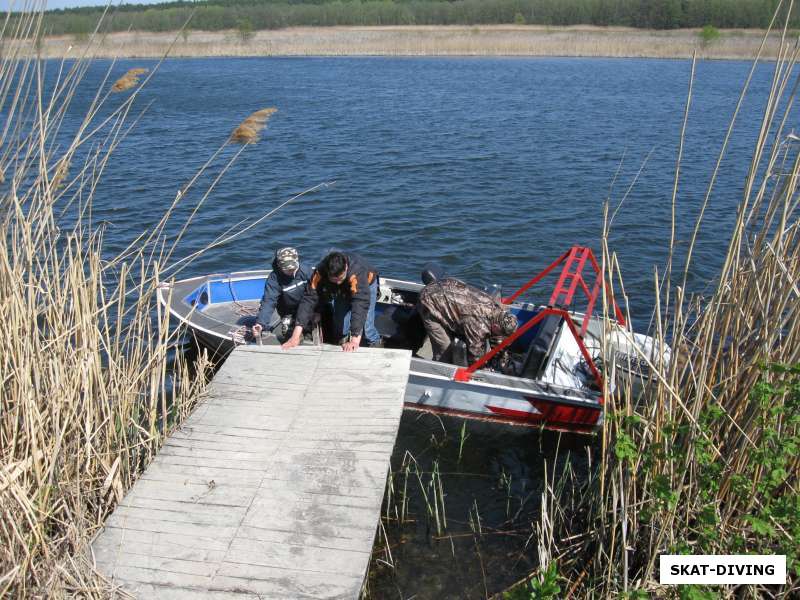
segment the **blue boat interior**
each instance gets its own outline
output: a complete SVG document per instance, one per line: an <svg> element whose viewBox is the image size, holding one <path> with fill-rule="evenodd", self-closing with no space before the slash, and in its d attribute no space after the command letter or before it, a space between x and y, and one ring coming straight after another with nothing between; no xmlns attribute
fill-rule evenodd
<svg viewBox="0 0 800 600"><path fill-rule="evenodd" d="M377 303L375 324L387 347L404 348L417 352L423 345L425 338L424 326L415 308L419 292L395 288L393 296L402 298L402 303ZM217 309L223 309L224 305L232 303L247 304L255 307L262 298L266 277L256 277L236 279L225 277L210 280L197 287L182 300L201 314L207 312L219 314ZM519 357L518 375L533 378L537 377L543 367L544 360L549 353L560 325L560 318L547 316L514 342L511 351ZM529 310L516 307L510 307L521 326L537 314L539 310ZM243 316L235 321L240 325L252 325L254 316ZM323 333L325 329L326 316L323 312Z"/></svg>
<svg viewBox="0 0 800 600"><path fill-rule="evenodd" d="M194 290L184 298L184 302L192 306L201 312L210 305L231 302L259 301L263 294L266 278L262 277L232 280L227 278L208 281Z"/></svg>

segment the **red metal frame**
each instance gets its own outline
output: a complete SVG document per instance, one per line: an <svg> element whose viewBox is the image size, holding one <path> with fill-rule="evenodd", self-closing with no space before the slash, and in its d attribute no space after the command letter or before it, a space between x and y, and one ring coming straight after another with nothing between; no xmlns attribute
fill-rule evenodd
<svg viewBox="0 0 800 600"><path fill-rule="evenodd" d="M583 340L587 330L589 321L600 292L604 288L602 272L591 248L578 246L574 246L567 251L513 294L502 299L503 304L510 304L557 267L563 263L562 271L551 296L548 307L540 311L508 337L469 366L457 369L454 375L454 381L465 382L470 380L474 372L486 365L492 358L510 345L547 315L557 315L563 317L578 345L584 359L588 364L599 387L603 389L603 380L590 355ZM589 300L579 333L569 313L565 308L571 304L579 285ZM591 291L582 275L588 261L595 272L595 280ZM611 290L607 290L608 298L613 303L616 319L625 326L625 319L614 298ZM576 262L578 267L574 270L570 270Z"/></svg>
<svg viewBox="0 0 800 600"><path fill-rule="evenodd" d="M454 375L454 381L466 382L470 380L474 372L486 365L493 357L513 343L517 339L548 315L562 316L576 340L583 356L589 366L601 390L603 386L603 379L593 361L568 312L561 308L549 307L539 311L536 315L521 326L511 335L469 366L457 369Z"/></svg>
<svg viewBox="0 0 800 600"><path fill-rule="evenodd" d="M581 328L580 337L584 336L588 327L588 323L600 292L604 288L602 272L591 248L578 246L574 246L567 251L513 294L502 299L503 304L510 304L558 266L563 263L562 271L547 305L566 307L570 305L579 286L584 292L588 300L587 306ZM595 274L594 283L590 291L583 274L587 261L591 264ZM613 296L613 291L607 290L608 298L613 304L616 319L624 326L625 319ZM577 261L577 267L574 271L570 270Z"/></svg>
<svg viewBox="0 0 800 600"><path fill-rule="evenodd" d="M516 292L510 296L502 299L503 304L510 304L539 281L551 272L554 268L567 259L571 251L571 250L564 253L557 259L537 275L525 284Z"/></svg>

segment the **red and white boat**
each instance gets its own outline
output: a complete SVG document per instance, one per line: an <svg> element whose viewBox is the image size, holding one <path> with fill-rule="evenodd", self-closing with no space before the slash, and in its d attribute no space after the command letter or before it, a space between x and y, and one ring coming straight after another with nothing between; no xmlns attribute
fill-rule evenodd
<svg viewBox="0 0 800 600"><path fill-rule="evenodd" d="M510 296L501 299L517 317L519 326L516 332L472 364L455 365L432 361L430 346L415 306L423 284L381 277L375 322L386 347L405 348L413 351L405 400L407 408L518 425L577 432L593 432L603 421L605 371L599 361L604 334L608 355L613 357L616 368L628 371L639 381L649 377L649 363L656 363L656 345L651 337L626 332L624 317L603 280L600 268L591 248L574 246ZM269 270L210 275L164 284L159 291L159 299L175 317L188 326L201 344L224 355L240 343L258 343L249 334ZM518 301L519 297L561 266L554 290L546 307ZM616 316L604 326L595 309L604 292ZM578 295L587 301L582 310L575 310L573 304ZM664 349L660 360L669 360L669 349ZM279 343L273 336L264 343ZM506 353L501 365L501 352Z"/></svg>

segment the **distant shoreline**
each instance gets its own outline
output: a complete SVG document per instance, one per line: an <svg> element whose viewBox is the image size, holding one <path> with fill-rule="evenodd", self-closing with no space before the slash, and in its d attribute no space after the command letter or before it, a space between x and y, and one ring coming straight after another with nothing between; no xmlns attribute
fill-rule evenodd
<svg viewBox="0 0 800 600"><path fill-rule="evenodd" d="M720 37L707 44L703 43L697 29L663 30L645 30L632 28L579 26L563 27L492 25L488 26L400 26L378 27L305 27L258 31L243 35L234 30L212 32L191 30L184 33L127 32L110 34L103 39L88 40L77 36L56 36L44 38L40 43L41 56L52 58L81 56L88 48L88 55L103 58L159 58L168 53L172 57L320 56L532 56L648 58L690 58L694 52L705 59L753 59L761 43L763 32L758 30L720 30ZM776 35L770 37L763 58L775 58L780 38Z"/></svg>

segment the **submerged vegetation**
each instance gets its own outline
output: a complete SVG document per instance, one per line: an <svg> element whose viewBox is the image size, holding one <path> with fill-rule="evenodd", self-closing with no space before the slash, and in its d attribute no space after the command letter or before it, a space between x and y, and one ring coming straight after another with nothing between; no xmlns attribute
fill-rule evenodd
<svg viewBox="0 0 800 600"><path fill-rule="evenodd" d="M178 31L191 15L192 29L208 31L241 28L243 23L257 30L298 26L387 25L440 25L521 24L555 26L581 25L616 26L659 29L698 28L710 25L720 28L766 28L777 6L778 0L605 0L340 0L280 0L276 1L236 0L208 0L201 2L170 2L152 6L125 4L114 10L114 16L103 24L103 31ZM103 7L85 7L46 12L44 29L49 35L90 33L104 12ZM793 12L790 26L800 26L800 16Z"/></svg>
<svg viewBox="0 0 800 600"><path fill-rule="evenodd" d="M370 569L362 598L429 597L440 591L443 596L465 598L490 597L520 580L537 564L537 535L539 504L545 486L570 480L585 461L588 440L521 427L498 427L494 424L410 411L403 414L398 439L404 443L395 447ZM553 478L552 464L558 474Z"/></svg>

